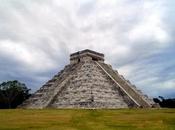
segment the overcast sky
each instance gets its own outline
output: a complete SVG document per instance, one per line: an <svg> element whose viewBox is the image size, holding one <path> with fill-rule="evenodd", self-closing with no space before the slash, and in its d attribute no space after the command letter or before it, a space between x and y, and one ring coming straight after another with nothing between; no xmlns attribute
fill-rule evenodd
<svg viewBox="0 0 175 130"><path fill-rule="evenodd" d="M175 23L175 0L89 0L0 0L0 82L10 80L18 80L25 83L33 92L40 88L45 82L62 69L63 69L66 64L69 64L69 54L79 50L87 49L91 49L105 54L106 63L110 64L129 80L145 93L152 97L156 97L160 95L166 97L175 97Z"/></svg>

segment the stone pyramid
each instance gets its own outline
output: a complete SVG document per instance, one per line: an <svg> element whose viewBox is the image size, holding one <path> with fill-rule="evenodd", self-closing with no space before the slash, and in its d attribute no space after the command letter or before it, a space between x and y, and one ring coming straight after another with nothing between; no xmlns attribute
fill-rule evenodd
<svg viewBox="0 0 175 130"><path fill-rule="evenodd" d="M47 82L37 91L19 107L24 108L80 108L138 108L136 107L148 108L156 106L152 99L150 99L139 90L121 75L109 65L104 63L104 54L89 50L83 50L70 55L70 64L64 67L65 68L55 75L52 79Z"/></svg>

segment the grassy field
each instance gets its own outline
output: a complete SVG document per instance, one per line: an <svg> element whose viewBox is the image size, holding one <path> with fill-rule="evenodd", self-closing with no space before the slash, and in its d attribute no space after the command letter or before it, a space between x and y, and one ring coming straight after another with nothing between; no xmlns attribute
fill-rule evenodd
<svg viewBox="0 0 175 130"><path fill-rule="evenodd" d="M32 110L23 110L18 109L14 110L0 110L0 130L26 130L30 129L35 130L175 130L175 109L128 109L106 110L90 110L74 109L58 110L54 109Z"/></svg>

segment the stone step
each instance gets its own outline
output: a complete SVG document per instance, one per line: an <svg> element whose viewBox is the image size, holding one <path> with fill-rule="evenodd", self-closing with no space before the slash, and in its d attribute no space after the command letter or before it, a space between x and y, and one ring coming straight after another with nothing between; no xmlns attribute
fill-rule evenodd
<svg viewBox="0 0 175 130"><path fill-rule="evenodd" d="M116 71L114 71L107 65L103 63L98 63L96 64L100 64L101 68L102 66L103 68L107 73L111 75L114 80L116 80L117 83L120 84L120 85L125 91L129 93L132 98L134 98L135 101L137 101L137 103L143 107L150 107L150 103L149 105L139 94L126 83L126 79L121 75L119 76L114 72Z"/></svg>
<svg viewBox="0 0 175 130"><path fill-rule="evenodd" d="M48 98L51 98L54 93L54 88L55 90L54 85L56 84L54 83L59 84L59 82L61 82L67 77L65 76L69 74L70 67L69 69L70 66L69 65L65 67L64 70L62 70L50 80L44 85L43 85L41 89L40 89L34 94L33 95L30 99L26 100L26 102L29 102L25 104L30 104L34 107L35 106L40 106L42 108L46 103L47 105L47 101L50 99ZM56 83L56 80L58 80L58 82ZM43 93L44 94L39 94L39 93ZM40 96L42 97L39 97Z"/></svg>

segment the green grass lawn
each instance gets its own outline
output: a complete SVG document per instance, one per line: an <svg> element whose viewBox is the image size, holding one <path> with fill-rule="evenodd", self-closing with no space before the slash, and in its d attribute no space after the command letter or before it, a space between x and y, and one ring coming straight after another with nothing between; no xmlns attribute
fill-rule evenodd
<svg viewBox="0 0 175 130"><path fill-rule="evenodd" d="M175 130L175 109L127 109L105 110L94 110L72 109L67 109L65 110L57 109L29 110L16 109L12 110L0 110L0 130L26 130L30 129L41 130Z"/></svg>

